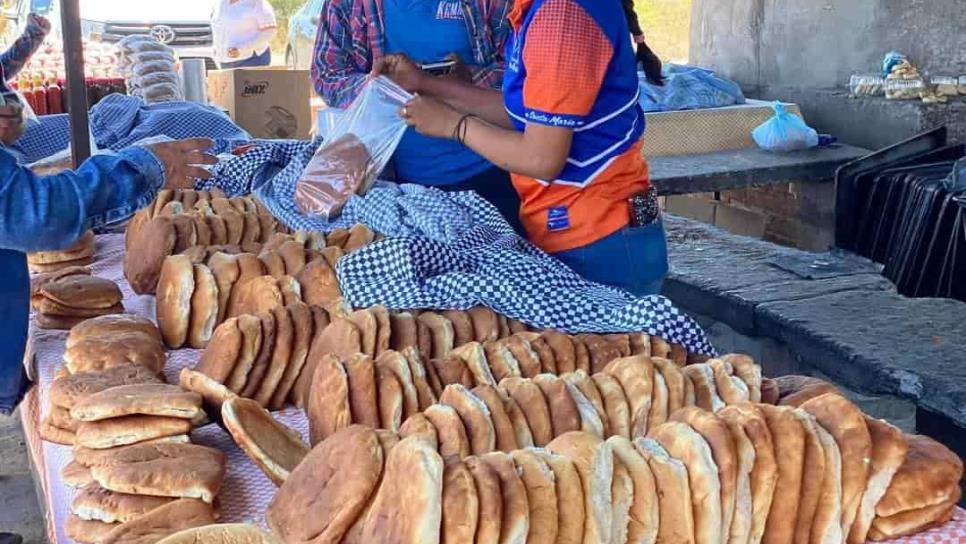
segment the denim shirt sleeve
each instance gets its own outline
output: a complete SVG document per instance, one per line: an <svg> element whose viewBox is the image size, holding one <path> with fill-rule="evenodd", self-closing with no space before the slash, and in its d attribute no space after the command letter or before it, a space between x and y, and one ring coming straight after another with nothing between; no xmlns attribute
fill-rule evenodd
<svg viewBox="0 0 966 544"><path fill-rule="evenodd" d="M48 176L38 176L28 168L19 165L14 156L0 147L0 248L12 249L25 252L61 249L70 245L86 230L123 220L153 200L164 181L164 167L154 154L144 147L131 147L113 155L99 155L91 158L75 171L70 171Z"/></svg>

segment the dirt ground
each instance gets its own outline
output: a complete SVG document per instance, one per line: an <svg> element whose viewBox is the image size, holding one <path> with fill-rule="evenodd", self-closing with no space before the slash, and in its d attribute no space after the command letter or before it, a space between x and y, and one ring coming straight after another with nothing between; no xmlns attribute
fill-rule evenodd
<svg viewBox="0 0 966 544"><path fill-rule="evenodd" d="M46 542L42 512L38 504L35 486L29 465L27 450L18 412L12 416L0 416L0 533L9 532L20 534L26 544L41 544Z"/></svg>

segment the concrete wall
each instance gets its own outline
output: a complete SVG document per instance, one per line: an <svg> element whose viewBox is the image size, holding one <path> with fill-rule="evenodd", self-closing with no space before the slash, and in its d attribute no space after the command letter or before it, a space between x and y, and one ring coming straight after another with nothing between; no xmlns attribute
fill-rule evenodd
<svg viewBox="0 0 966 544"><path fill-rule="evenodd" d="M878 72L885 54L893 49L906 53L928 75L966 75L966 0L737 0L694 0L691 33L691 63L711 68L739 83L749 97L786 100L800 105L805 119L819 131L834 134L845 142L868 148L880 148L941 124L950 127L951 141L966 142L966 104L961 101L945 105L926 105L918 101L887 101L883 99L850 99L846 93L851 74Z"/></svg>
<svg viewBox="0 0 966 544"><path fill-rule="evenodd" d="M827 89L846 85L851 74L857 72L874 72L880 67L884 55L892 49L904 52L927 73L952 75L966 74L966 1L957 0L693 0L690 61L703 66L711 66L737 81L750 92L761 86L785 86Z"/></svg>

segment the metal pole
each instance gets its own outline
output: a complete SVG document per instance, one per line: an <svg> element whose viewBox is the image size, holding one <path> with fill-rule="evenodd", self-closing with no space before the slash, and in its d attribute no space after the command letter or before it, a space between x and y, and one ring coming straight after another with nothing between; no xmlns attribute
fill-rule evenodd
<svg viewBox="0 0 966 544"><path fill-rule="evenodd" d="M64 55L66 67L66 91L68 102L71 136L71 148L74 167L76 168L90 156L89 124L87 94L84 66L83 43L80 25L79 0L60 0Z"/></svg>

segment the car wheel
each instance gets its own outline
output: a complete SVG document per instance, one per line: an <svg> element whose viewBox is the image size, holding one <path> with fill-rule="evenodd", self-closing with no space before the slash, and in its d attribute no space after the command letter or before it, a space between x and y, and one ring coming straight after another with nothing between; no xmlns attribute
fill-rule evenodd
<svg viewBox="0 0 966 544"><path fill-rule="evenodd" d="M293 49L289 46L286 51L285 58L285 63L289 68L294 70L298 68L297 63Z"/></svg>

